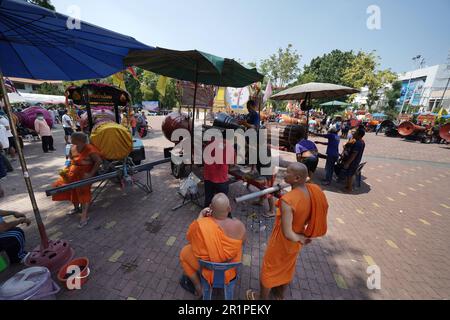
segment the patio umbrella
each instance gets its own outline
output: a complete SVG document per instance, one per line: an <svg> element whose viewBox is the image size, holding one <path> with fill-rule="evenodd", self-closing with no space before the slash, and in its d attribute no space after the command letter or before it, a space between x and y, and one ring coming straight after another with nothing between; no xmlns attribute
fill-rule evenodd
<svg viewBox="0 0 450 320"><path fill-rule="evenodd" d="M22 0L0 0L0 80L2 92L7 92L3 79L3 76L48 80L74 80L98 78L105 77L125 69L123 59L131 49L144 49L151 50L152 48L141 43L132 38L80 21L72 26L68 22L73 20L69 17L47 9L34 5ZM21 166L41 238L43 248L48 247L48 241L33 191L23 152L18 142L17 149ZM12 116L8 95L4 95L6 111L11 122ZM17 140L18 135L15 125L11 125L13 134Z"/></svg>
<svg viewBox="0 0 450 320"><path fill-rule="evenodd" d="M374 118L383 118L388 117L383 113L375 113L371 116Z"/></svg>
<svg viewBox="0 0 450 320"><path fill-rule="evenodd" d="M131 49L152 49L145 45L132 38L83 22L68 29L68 21L72 21L72 18L47 9L18 0L0 0L0 58L1 68L4 76L46 80L75 80L99 78L103 78L125 69L123 59Z"/></svg>
<svg viewBox="0 0 450 320"><path fill-rule="evenodd" d="M360 92L359 90L352 88L339 85L332 84L326 83L320 83L312 82L310 83L300 85L287 89L272 96L271 99L278 100L305 100L305 111L307 111L307 125L309 122L309 111L311 108L311 99L328 98L334 98Z"/></svg>
<svg viewBox="0 0 450 320"><path fill-rule="evenodd" d="M263 76L254 69L249 69L243 66L234 60L220 57L207 53L196 50L184 51L180 51L161 48L157 48L154 50L145 50L133 51L123 60L127 66L136 66L141 68L167 77L209 85L214 85L224 87L233 87L240 88L262 80Z"/></svg>
<svg viewBox="0 0 450 320"><path fill-rule="evenodd" d="M224 87L231 87L240 88L262 80L264 76L258 73L256 69L250 69L243 66L234 60L220 57L207 53L196 50L184 51L180 51L161 48L157 48L154 50L145 50L133 51L123 60L127 66L136 66L149 71L168 77L186 81L190 81L195 83L193 103L193 108L192 131L194 128L196 103L197 97L197 88L199 83Z"/></svg>

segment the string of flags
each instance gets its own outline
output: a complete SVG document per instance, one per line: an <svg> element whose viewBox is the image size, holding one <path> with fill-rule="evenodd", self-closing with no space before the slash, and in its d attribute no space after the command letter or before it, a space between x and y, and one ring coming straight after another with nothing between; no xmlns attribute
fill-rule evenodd
<svg viewBox="0 0 450 320"><path fill-rule="evenodd" d="M20 94L16 88L15 88L14 84L9 78L5 77L4 79L4 83L7 91L7 93L16 93L20 95Z"/></svg>

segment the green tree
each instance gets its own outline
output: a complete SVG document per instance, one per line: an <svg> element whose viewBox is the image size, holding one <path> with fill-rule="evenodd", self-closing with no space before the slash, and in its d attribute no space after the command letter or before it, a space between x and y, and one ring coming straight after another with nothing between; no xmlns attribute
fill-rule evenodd
<svg viewBox="0 0 450 320"><path fill-rule="evenodd" d="M134 104L141 104L143 100L143 94L141 90L141 86L140 81L135 79L128 71L124 75L124 79L127 91L129 92L132 100L133 105Z"/></svg>
<svg viewBox="0 0 450 320"><path fill-rule="evenodd" d="M350 85L344 81L343 82L344 73L351 65L356 56L352 51L343 52L339 50L334 50L322 56L314 58L309 65L305 65L303 71L298 78L297 83L302 84L315 81L315 82L330 83L344 85Z"/></svg>
<svg viewBox="0 0 450 320"><path fill-rule="evenodd" d="M29 2L36 5L49 9L55 11L55 7L51 4L51 0L28 0L28 2Z"/></svg>
<svg viewBox="0 0 450 320"><path fill-rule="evenodd" d="M141 76L141 90L143 94L143 100L146 101L155 101L159 99L159 94L157 90L156 89L159 76L157 74L147 71L143 71L142 75Z"/></svg>
<svg viewBox="0 0 450 320"><path fill-rule="evenodd" d="M160 96L160 100L162 108L167 109L172 109L177 108L178 104L178 94L176 84L176 80L174 79L169 79L166 89L165 96L161 98Z"/></svg>
<svg viewBox="0 0 450 320"><path fill-rule="evenodd" d="M274 87L280 88L284 88L294 80L297 79L300 70L299 68L299 64L301 56L298 53L293 47L290 43L286 49L279 48L277 53L272 55L267 59L261 61L260 66L260 72L269 78L272 83Z"/></svg>
<svg viewBox="0 0 450 320"><path fill-rule="evenodd" d="M39 86L38 90L37 90L39 94L56 95L64 95L64 90L58 85L52 84L45 82Z"/></svg>
<svg viewBox="0 0 450 320"><path fill-rule="evenodd" d="M140 88L142 92L144 101L159 101L163 109L171 109L175 108L179 105L178 100L178 95L176 83L176 79L168 79L166 87L165 96L161 96L161 95L156 88L160 76L154 73L148 71L144 71L140 77L142 79Z"/></svg>
<svg viewBox="0 0 450 320"><path fill-rule="evenodd" d="M400 81L396 81L392 84L392 88L386 91L385 95L387 100L387 104L383 107L383 112L391 119L396 119L398 114L398 112L396 108L397 104L397 100L401 97L401 92L402 84Z"/></svg>
<svg viewBox="0 0 450 320"><path fill-rule="evenodd" d="M388 84L396 80L397 76L390 70L377 70L379 66L379 57L375 55L375 51L368 53L360 51L356 56L356 58L352 61L350 66L345 71L343 77L344 82L355 88L360 88L366 86L368 87L369 91L367 102L370 111L372 106L379 98L378 91Z"/></svg>

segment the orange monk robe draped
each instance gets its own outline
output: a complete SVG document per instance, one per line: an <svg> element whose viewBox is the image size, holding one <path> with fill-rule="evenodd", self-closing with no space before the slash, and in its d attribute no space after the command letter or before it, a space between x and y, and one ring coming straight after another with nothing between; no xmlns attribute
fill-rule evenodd
<svg viewBox="0 0 450 320"><path fill-rule="evenodd" d="M92 170L94 164L89 162L89 156L92 154L97 154L101 156L100 151L94 146L87 143L81 152L77 152L76 147L72 147L72 159L66 179L60 177L53 185L53 187L60 187L83 179L84 175ZM88 204L92 201L91 189L91 185L85 186L57 194L52 197L52 201L70 201L73 203Z"/></svg>
<svg viewBox="0 0 450 320"><path fill-rule="evenodd" d="M190 244L184 247L180 254L180 260L186 276L192 277L200 268L198 260L220 263L241 262L242 250L243 241L234 239L227 236L221 228L212 217L207 217L193 222L190 226L187 233L187 239ZM237 276L235 269L231 269L225 272L225 279L226 285ZM212 285L213 279L213 272L204 268L201 275Z"/></svg>
<svg viewBox="0 0 450 320"><path fill-rule="evenodd" d="M288 284L292 281L295 273L297 258L302 248L301 244L297 242L293 242L285 238L282 229L281 214L281 201L285 202L293 209L293 229L295 233L301 234L311 238L320 237L326 234L327 228L327 224L326 220L327 216L328 206L327 200L320 187L314 184L306 184L310 195L310 200L301 190L296 189L286 194L278 201L277 206L278 207L276 219L263 261L261 272L261 281L264 287L268 288L272 288Z"/></svg>

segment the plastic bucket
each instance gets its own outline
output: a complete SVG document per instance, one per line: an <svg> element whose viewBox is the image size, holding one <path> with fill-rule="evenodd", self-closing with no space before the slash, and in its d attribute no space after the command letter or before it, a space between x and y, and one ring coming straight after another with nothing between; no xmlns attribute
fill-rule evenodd
<svg viewBox="0 0 450 320"><path fill-rule="evenodd" d="M47 268L41 267L33 267L21 271L6 281L0 288L0 300L51 300L56 298L56 294L60 291L60 287L52 280L50 272Z"/></svg>
<svg viewBox="0 0 450 320"><path fill-rule="evenodd" d="M89 263L89 259L85 257L81 258L78 258L71 261L62 267L59 271L57 277L58 279L68 290L79 289L87 282L90 274ZM79 273L75 272L69 273L68 270L70 266L75 266L79 268ZM79 288L73 288L72 282L74 278L79 280Z"/></svg>

